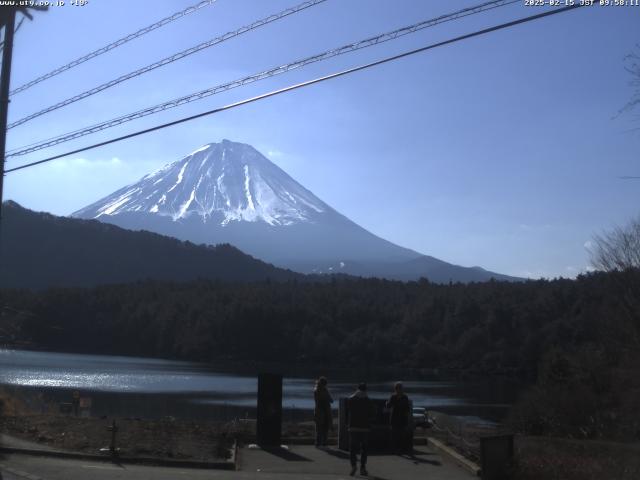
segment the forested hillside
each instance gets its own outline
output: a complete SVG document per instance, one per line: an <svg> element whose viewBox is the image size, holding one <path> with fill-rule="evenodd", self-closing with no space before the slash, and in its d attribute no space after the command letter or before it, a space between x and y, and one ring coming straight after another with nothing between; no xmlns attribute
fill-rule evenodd
<svg viewBox="0 0 640 480"><path fill-rule="evenodd" d="M186 281L200 278L230 281L283 280L302 277L293 272L275 267L245 254L233 246L226 244L214 246L197 245L144 231L131 231L92 220L74 219L28 210L13 202L4 202L0 256L0 287L33 288L91 286L110 283L120 283L148 279L157 279L171 281Z"/></svg>
<svg viewBox="0 0 640 480"><path fill-rule="evenodd" d="M434 367L494 374L516 375L538 385L514 419L523 429L544 432L602 431L605 424L619 424L619 414L634 397L640 400L636 370L640 343L639 299L640 271L631 270L624 272L598 273L567 280L439 285L425 281L404 283L380 280L336 279L323 283L289 281L234 284L206 281L183 283L143 282L86 289L53 289L40 292L1 290L0 303L13 309L4 313L20 324L18 339L27 340L36 348L63 351L148 356L255 365L268 361L325 368ZM625 436L637 428L626 422ZM556 416L548 413L553 409L565 409Z"/></svg>
<svg viewBox="0 0 640 480"><path fill-rule="evenodd" d="M292 362L319 361L327 364L356 365L364 362L403 366L446 366L483 371L533 371L541 353L556 345L566 348L592 342L600 343L613 336L624 338L623 323L626 313L619 296L618 279L622 274L591 274L576 280L531 281L524 283L493 282L473 284L438 285L424 281L407 283L370 279L337 279L324 283L288 282L284 283L266 282L237 285L204 281L184 283L143 282L90 289L54 289L37 293L2 291L2 303L33 313L25 326L25 333L40 347L58 350L173 357L203 361L225 358Z"/></svg>

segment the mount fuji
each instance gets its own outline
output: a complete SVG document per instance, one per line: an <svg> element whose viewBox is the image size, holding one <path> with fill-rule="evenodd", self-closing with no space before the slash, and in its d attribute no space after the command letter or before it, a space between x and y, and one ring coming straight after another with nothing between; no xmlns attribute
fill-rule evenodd
<svg viewBox="0 0 640 480"><path fill-rule="evenodd" d="M436 282L461 281L483 281L492 278L510 280L518 279L490 272L478 267L467 268L451 264L396 245L374 235L339 213L297 182L250 145L223 140L200 147L182 159L172 163L72 214L76 218L94 219L132 230L146 230L197 243L212 244L229 243L260 259L304 273L343 273L408 280L423 277Z"/></svg>

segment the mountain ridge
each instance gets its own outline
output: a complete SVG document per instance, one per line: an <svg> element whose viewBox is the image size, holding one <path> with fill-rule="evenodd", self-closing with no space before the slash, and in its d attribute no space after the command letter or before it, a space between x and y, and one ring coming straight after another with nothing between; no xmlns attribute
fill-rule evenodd
<svg viewBox="0 0 640 480"><path fill-rule="evenodd" d="M45 212L34 212L12 201L5 201L3 205L3 213L0 243L0 287L13 288L84 287L147 280L187 281L201 278L224 281L241 282L270 280L283 281L305 278L301 274L278 268L254 258L227 244L212 246L198 245L146 231L134 232L103 222L56 216Z"/></svg>
<svg viewBox="0 0 640 480"><path fill-rule="evenodd" d="M220 143L210 143L196 149L188 155L73 213L74 218L92 218L133 230L143 229L185 240L205 244L228 243L253 256L274 264L304 273L343 273L365 276L378 276L392 279L413 280L424 277L437 282L462 281L482 281L492 279L515 280L519 279L472 267L457 266L392 243L373 234L346 217L320 199L251 146L223 139Z"/></svg>

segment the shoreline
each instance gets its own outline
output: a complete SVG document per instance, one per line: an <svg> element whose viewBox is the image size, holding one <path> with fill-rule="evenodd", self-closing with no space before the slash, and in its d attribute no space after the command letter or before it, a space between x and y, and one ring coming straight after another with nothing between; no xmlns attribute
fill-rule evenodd
<svg viewBox="0 0 640 480"><path fill-rule="evenodd" d="M165 418L173 418L183 420L228 421L247 418L256 419L257 405L239 405L223 402L217 403L197 402L198 395L210 400L211 392L186 392L174 393L106 392L94 390L59 387L49 387L8 385L0 384L0 393L4 391L24 403L31 411L39 413L49 412L59 414L62 403L71 405L74 391L80 391L82 397L91 397L91 409L85 409L84 415L92 417L112 417L154 420ZM498 423L507 415L510 405L475 404L445 405L432 404L424 407L430 410L435 410L457 417L490 423ZM283 405L282 410L283 422L296 423L313 421L313 407L290 407Z"/></svg>

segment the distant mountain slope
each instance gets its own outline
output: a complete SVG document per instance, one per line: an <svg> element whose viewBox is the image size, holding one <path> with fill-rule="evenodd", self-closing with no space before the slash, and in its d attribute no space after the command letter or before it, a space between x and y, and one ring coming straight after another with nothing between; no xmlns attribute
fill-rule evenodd
<svg viewBox="0 0 640 480"><path fill-rule="evenodd" d="M142 178L139 182L125 187L102 199L76 212L72 216L80 218L93 218L130 229L143 229L198 243L229 243L258 258L284 266L309 264L304 273L320 270L319 265L374 261L404 261L420 257L419 253L395 245L372 234L340 214L301 185L249 145L223 140L199 148L184 158Z"/></svg>
<svg viewBox="0 0 640 480"><path fill-rule="evenodd" d="M230 245L200 246L148 232L134 232L100 222L60 217L28 210L13 202L4 202L0 244L0 287L43 288L53 286L92 286L102 284L128 282L150 278L179 281L201 278L230 281L283 280L303 277L293 272L277 268L247 255Z"/></svg>
<svg viewBox="0 0 640 480"><path fill-rule="evenodd" d="M525 279L490 272L480 267L464 267L445 262L431 256L424 255L406 262L368 264L364 265L352 265L348 272L352 275L367 277L377 276L395 280L408 281L415 280L423 277L437 283L460 282L464 283L475 282L483 282L492 279L500 281L521 281Z"/></svg>
<svg viewBox="0 0 640 480"><path fill-rule="evenodd" d="M198 243L212 244L229 243L260 259L304 273L341 273L408 280L426 277L433 281L483 281L492 278L510 280L514 278L479 269L456 266L396 245L367 231L332 208L249 145L224 140L200 147L190 154L74 213L74 217L98 220L134 230L147 230Z"/></svg>

